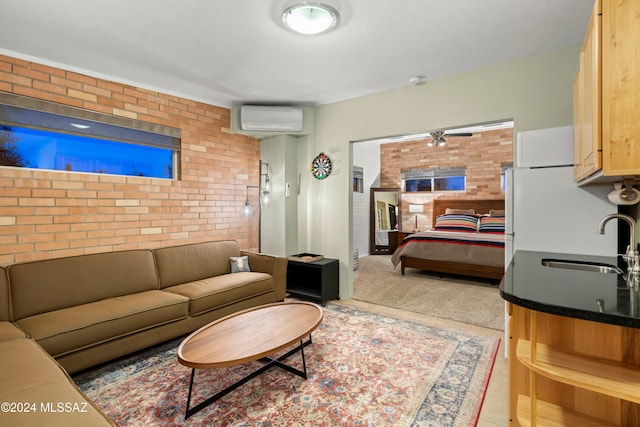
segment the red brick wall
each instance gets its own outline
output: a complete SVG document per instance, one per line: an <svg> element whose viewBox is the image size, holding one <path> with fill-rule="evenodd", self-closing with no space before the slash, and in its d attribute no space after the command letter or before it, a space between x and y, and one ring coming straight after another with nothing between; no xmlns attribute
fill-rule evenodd
<svg viewBox="0 0 640 427"><path fill-rule="evenodd" d="M504 197L501 187L500 177L502 164L512 162L513 156L513 129L501 129L482 133L476 132L470 137L448 137L446 145L441 147L428 147L427 140L385 144L381 144L381 187L393 187L402 188L402 170L413 169L436 168L443 169L459 167L466 167L466 192L402 193L401 197L401 230L412 231L415 227L415 214L408 212L409 204L425 204L424 214L418 214L418 230L424 230L431 227L431 200L438 197L485 198L497 198Z"/></svg>
<svg viewBox="0 0 640 427"><path fill-rule="evenodd" d="M230 109L99 79L63 70L0 55L0 91L7 92L108 114L121 116L182 129L181 179L174 181L162 179L37 170L20 168L0 167L0 264L30 260L126 249L147 248L228 238L238 240L242 248L255 250L258 246L257 215L247 219L242 214L247 184L258 185L260 149L259 140L230 133Z"/></svg>

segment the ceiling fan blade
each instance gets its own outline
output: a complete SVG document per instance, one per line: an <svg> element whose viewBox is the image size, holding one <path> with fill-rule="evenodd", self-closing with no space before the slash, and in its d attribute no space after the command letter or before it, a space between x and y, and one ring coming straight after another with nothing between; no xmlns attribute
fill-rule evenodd
<svg viewBox="0 0 640 427"><path fill-rule="evenodd" d="M474 134L470 133L445 133L445 136L456 137L470 137Z"/></svg>

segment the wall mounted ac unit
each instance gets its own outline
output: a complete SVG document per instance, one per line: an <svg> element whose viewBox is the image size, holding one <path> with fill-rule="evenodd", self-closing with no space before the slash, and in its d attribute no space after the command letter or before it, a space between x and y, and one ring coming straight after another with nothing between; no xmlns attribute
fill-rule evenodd
<svg viewBox="0 0 640 427"><path fill-rule="evenodd" d="M240 122L242 130L259 131L268 131L279 132L286 131L297 132L302 131L303 125L303 109L299 107L271 106L244 105L240 107Z"/></svg>

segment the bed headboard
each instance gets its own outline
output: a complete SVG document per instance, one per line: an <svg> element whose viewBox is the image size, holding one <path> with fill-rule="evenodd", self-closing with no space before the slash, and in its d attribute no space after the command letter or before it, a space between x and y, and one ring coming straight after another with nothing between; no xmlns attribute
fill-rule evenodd
<svg viewBox="0 0 640 427"><path fill-rule="evenodd" d="M490 210L500 210L505 209L505 199L454 199L438 198L433 200L432 227L435 227L436 218L440 215L445 214L446 208L463 209L474 209L476 214L488 214Z"/></svg>

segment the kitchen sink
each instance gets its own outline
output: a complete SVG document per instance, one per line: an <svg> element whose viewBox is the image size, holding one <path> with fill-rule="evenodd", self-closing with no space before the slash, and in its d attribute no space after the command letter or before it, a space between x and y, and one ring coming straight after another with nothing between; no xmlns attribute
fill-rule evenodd
<svg viewBox="0 0 640 427"><path fill-rule="evenodd" d="M542 265L547 267L586 271L603 273L622 274L625 272L618 267L613 265L601 263L583 261L554 259L542 259Z"/></svg>

